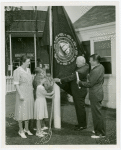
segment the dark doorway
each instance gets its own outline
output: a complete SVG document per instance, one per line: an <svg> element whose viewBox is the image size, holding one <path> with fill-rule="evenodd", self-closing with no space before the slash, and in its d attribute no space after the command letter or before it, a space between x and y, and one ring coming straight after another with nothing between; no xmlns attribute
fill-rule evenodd
<svg viewBox="0 0 121 150"><path fill-rule="evenodd" d="M84 57L86 57L86 61L89 65L89 66L91 70L90 62L89 64L90 51L90 41L84 41L82 42L85 52L86 52L86 56Z"/></svg>
<svg viewBox="0 0 121 150"><path fill-rule="evenodd" d="M30 69L32 74L36 73L34 72L35 70L35 61L33 60L31 60Z"/></svg>

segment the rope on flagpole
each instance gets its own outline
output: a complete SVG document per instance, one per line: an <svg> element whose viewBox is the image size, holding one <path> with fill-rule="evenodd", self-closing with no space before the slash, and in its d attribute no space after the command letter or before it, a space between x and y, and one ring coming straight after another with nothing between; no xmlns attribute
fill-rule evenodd
<svg viewBox="0 0 121 150"><path fill-rule="evenodd" d="M45 135L45 136L41 138L40 144L44 144L49 142L51 138L52 134L51 124L52 124L53 108L54 102L54 98L52 98L51 111L49 122L49 127L47 135ZM53 86L54 88L54 85Z"/></svg>
<svg viewBox="0 0 121 150"><path fill-rule="evenodd" d="M52 121L53 107L53 98L52 100L51 113L49 123L49 127L47 135L45 135L45 136L41 138L40 144L44 144L49 142L51 138L52 134L52 132L51 125Z"/></svg>
<svg viewBox="0 0 121 150"><path fill-rule="evenodd" d="M51 110L51 112L49 122L49 127L47 135L46 134L43 138L42 136L40 143L42 144L46 144L45 143L49 142L50 138L51 140L52 132L51 126L52 122L53 111L54 105L54 96L52 99ZM52 56L53 58L52 45L52 24L51 20L52 22L51 18L52 20L51 10L51 6L48 7L50 7L49 10L49 19L50 33L50 59L51 71L51 75L53 78L53 67L52 69L53 65L53 60ZM54 87L55 82L54 84L53 82L53 90L55 90Z"/></svg>

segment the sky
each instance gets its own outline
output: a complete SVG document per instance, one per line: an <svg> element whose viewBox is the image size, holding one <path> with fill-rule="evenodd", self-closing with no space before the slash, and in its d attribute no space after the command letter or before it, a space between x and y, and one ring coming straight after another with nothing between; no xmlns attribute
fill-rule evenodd
<svg viewBox="0 0 121 150"><path fill-rule="evenodd" d="M83 15L90 9L94 6L64 6L73 24L76 20L77 20ZM47 11L47 6L37 6L37 9L40 10ZM34 9L34 6L24 6L23 9L26 10L30 10Z"/></svg>

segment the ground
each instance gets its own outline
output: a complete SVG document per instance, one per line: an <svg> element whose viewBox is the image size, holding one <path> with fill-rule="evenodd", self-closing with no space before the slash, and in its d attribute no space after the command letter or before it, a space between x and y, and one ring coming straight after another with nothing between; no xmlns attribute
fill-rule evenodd
<svg viewBox="0 0 121 150"><path fill-rule="evenodd" d="M86 145L91 144L89 145L104 144L116 144L116 110L114 109L103 108L103 113L105 117L106 123L106 138L102 138L97 140L91 138L93 127L91 111L90 106L86 106L87 118L87 125L88 123L87 129L86 129L82 131L74 131L73 129L75 124L77 124L75 109L73 103L69 103L66 98L66 94L64 93L62 93L61 100L61 130L54 129L53 124L52 125L52 135L50 141L44 145ZM15 105L15 93L10 93L6 95L6 145L41 145L40 138L36 137L35 134L35 132L31 125L30 128L31 131L34 135L32 136L28 136L28 138L26 139L22 139L18 134L18 123L13 119L14 115ZM51 101L48 101L48 112L50 112L51 105Z"/></svg>

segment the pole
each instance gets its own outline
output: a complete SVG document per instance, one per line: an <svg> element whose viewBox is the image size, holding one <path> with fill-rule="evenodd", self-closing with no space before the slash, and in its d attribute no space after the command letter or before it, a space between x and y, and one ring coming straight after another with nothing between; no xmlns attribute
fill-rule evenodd
<svg viewBox="0 0 121 150"><path fill-rule="evenodd" d="M51 71L50 69L51 73L51 74L53 78L52 70L53 66L52 65L52 17L51 6L49 6L49 28L50 38L48 39L50 39L49 43L50 43L49 47L49 51L50 57L49 55L50 59L50 67Z"/></svg>
<svg viewBox="0 0 121 150"><path fill-rule="evenodd" d="M36 36L36 46L37 44L37 31L38 33L37 26L37 6L35 6L35 17L36 23L35 24ZM34 53L36 53L35 66L36 68L37 66L37 46L36 48L36 52Z"/></svg>
<svg viewBox="0 0 121 150"><path fill-rule="evenodd" d="M11 40L11 34L9 34L10 44L10 67L11 75L12 77L12 72L13 68L11 67L13 66L12 63L12 53Z"/></svg>
<svg viewBox="0 0 121 150"><path fill-rule="evenodd" d="M53 100L54 110L54 128L59 129L61 129L61 122L60 107L60 88L56 83L54 84L55 96ZM52 43L53 39L52 33L53 34L52 28L53 30L52 26L53 28L52 22L53 18L52 17L52 8L50 5L49 10L49 25L50 29L49 27L50 31L50 60L51 64L50 62L51 66L51 74L53 78L53 41Z"/></svg>
<svg viewBox="0 0 121 150"><path fill-rule="evenodd" d="M34 44L35 56L35 69L37 65L37 64L36 51L36 32L34 35Z"/></svg>

